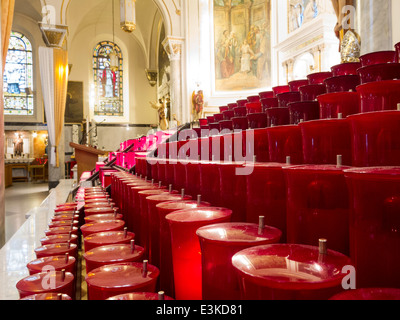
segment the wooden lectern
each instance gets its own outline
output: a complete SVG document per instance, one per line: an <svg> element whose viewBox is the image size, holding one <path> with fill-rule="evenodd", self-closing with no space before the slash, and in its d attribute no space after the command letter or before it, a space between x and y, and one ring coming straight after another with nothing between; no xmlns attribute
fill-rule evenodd
<svg viewBox="0 0 400 320"><path fill-rule="evenodd" d="M75 149L75 158L77 163L78 169L77 174L78 172L78 184L83 172L91 171L95 169L98 159L99 155L105 155L107 152L83 145L77 144L71 142L69 146Z"/></svg>

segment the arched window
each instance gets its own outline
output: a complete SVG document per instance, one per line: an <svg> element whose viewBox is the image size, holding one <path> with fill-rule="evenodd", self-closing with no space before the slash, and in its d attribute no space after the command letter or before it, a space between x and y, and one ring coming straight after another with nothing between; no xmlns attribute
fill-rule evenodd
<svg viewBox="0 0 400 320"><path fill-rule="evenodd" d="M124 115L123 94L123 60L122 53L119 47L113 43L108 41L102 41L96 47L93 56L93 61L94 81L96 93L94 113L95 116L116 116L120 117ZM112 57L113 51L116 55L116 60L113 64Z"/></svg>
<svg viewBox="0 0 400 320"><path fill-rule="evenodd" d="M3 81L4 81L4 115L15 115L34 116L33 77L32 44L23 34L16 32L12 32L10 37Z"/></svg>

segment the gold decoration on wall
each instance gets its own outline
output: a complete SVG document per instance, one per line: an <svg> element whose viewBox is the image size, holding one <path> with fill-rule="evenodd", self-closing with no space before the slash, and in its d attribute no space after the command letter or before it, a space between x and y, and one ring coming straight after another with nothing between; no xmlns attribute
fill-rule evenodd
<svg viewBox="0 0 400 320"><path fill-rule="evenodd" d="M153 70L145 69L146 75L147 78L151 86L153 87L157 84L157 80L158 74L157 70Z"/></svg>

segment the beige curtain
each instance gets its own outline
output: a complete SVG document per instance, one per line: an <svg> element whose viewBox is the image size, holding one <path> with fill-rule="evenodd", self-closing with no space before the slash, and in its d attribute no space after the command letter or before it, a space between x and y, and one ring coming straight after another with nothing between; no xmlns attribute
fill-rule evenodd
<svg viewBox="0 0 400 320"><path fill-rule="evenodd" d="M64 50L60 49L54 49L54 116L55 126L56 160L56 165L55 167L59 168L59 157L58 148L64 125L64 121L66 101L68 80L68 52Z"/></svg>
<svg viewBox="0 0 400 320"><path fill-rule="evenodd" d="M1 29L2 51L3 71L4 71L7 54L8 50L9 40L11 32L13 21L15 2L15 0L2 0L1 3Z"/></svg>

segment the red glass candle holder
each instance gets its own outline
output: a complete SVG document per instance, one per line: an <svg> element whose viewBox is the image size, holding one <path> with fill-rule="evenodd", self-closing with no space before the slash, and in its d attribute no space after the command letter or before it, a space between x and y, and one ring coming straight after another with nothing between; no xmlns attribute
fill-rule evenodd
<svg viewBox="0 0 400 320"><path fill-rule="evenodd" d="M88 217L93 215L104 214L114 214L115 212L114 208L109 207L105 206L101 206L103 207L98 207L89 209L85 209L84 214L85 212L85 217Z"/></svg>
<svg viewBox="0 0 400 320"><path fill-rule="evenodd" d="M238 107L233 110L235 115L235 117L243 117L247 115L247 110L246 106L242 106L244 107Z"/></svg>
<svg viewBox="0 0 400 320"><path fill-rule="evenodd" d="M360 84L362 84L379 81L394 80L400 80L400 63L391 63L389 64L381 64L366 66L359 69L358 72L361 80Z"/></svg>
<svg viewBox="0 0 400 320"><path fill-rule="evenodd" d="M282 163L286 163L289 156L290 158L290 164L303 164L302 136L300 127L297 125L287 125L285 126L281 126L268 128L269 158L270 162Z"/></svg>
<svg viewBox="0 0 400 320"><path fill-rule="evenodd" d="M73 244L78 245L78 237L77 235L69 234L62 234L58 235L53 235L41 238L40 241L41 245L43 246L53 244L68 243L68 241Z"/></svg>
<svg viewBox="0 0 400 320"><path fill-rule="evenodd" d="M338 167L335 165L305 165L307 166L287 167L283 169L285 176L287 188L287 242L294 244L300 243L310 245L317 243L319 239L323 238L329 240L329 247L336 251L349 255L349 203L348 190L344 174L344 170L350 167Z"/></svg>
<svg viewBox="0 0 400 320"><path fill-rule="evenodd" d="M267 128L258 129L243 131L242 139L246 148L245 151L247 159L251 159L251 154L254 154L256 161L262 163L269 162L269 153L268 136L268 132ZM249 137L253 134L253 138Z"/></svg>
<svg viewBox="0 0 400 320"><path fill-rule="evenodd" d="M400 167L373 167L371 168L357 168L345 171L345 175L349 186L350 194L350 254L356 269L356 282L358 288L400 288L400 277L398 271L400 263L400 251L395 249L400 245L399 233L400 229L399 211L400 207Z"/></svg>
<svg viewBox="0 0 400 320"><path fill-rule="evenodd" d="M33 295L37 294L52 293L59 293L64 294L74 299L75 297L75 278L73 274L68 272L55 271L53 272L45 272L31 275L19 281L16 285L19 295L20 299Z"/></svg>
<svg viewBox="0 0 400 320"><path fill-rule="evenodd" d="M268 127L289 125L290 123L290 118L289 109L287 108L281 108L277 107L279 108L272 108L268 109L265 111L268 117Z"/></svg>
<svg viewBox="0 0 400 320"><path fill-rule="evenodd" d="M241 100L237 100L237 106L240 107L245 107L245 106L248 102L248 100L246 99L239 99Z"/></svg>
<svg viewBox="0 0 400 320"><path fill-rule="evenodd" d="M242 198L246 191L246 178L244 169L244 165L240 163L218 163L220 194L220 205L229 209L232 210L232 215L231 220L234 222L244 222L246 218L246 204L244 203Z"/></svg>
<svg viewBox="0 0 400 320"><path fill-rule="evenodd" d="M334 77L338 76L349 75L356 75L358 74L357 71L362 66L360 62L353 62L349 63L344 63L333 66L331 69Z"/></svg>
<svg viewBox="0 0 400 320"><path fill-rule="evenodd" d="M396 52L393 50L388 50L386 51L379 51L370 53L363 55L360 57L360 61L363 67L365 66L377 64L388 63L396 63Z"/></svg>
<svg viewBox="0 0 400 320"><path fill-rule="evenodd" d="M282 168L286 166L285 164L273 163L257 164L246 164L253 167L253 173L246 176L246 222L257 224L260 216L265 216L265 225L271 226L281 230L282 234L281 238L282 242L286 242L286 184Z"/></svg>
<svg viewBox="0 0 400 320"><path fill-rule="evenodd" d="M95 269L105 266L119 263L138 262L143 261L144 248L134 244L132 241L131 244L116 244L98 247L91 250L87 251L82 255L85 260L86 266L86 273L88 273Z"/></svg>
<svg viewBox="0 0 400 320"><path fill-rule="evenodd" d="M268 117L266 113L251 113L253 114L248 114L247 117L249 125L249 129L258 129L267 128L268 126Z"/></svg>
<svg viewBox="0 0 400 320"><path fill-rule="evenodd" d="M317 164L321 165L328 164L336 164L338 155L342 156L342 165L352 166L352 162L351 125L349 119L323 119L325 120L320 120L305 122L300 124L302 136L304 163L309 164Z"/></svg>
<svg viewBox="0 0 400 320"><path fill-rule="evenodd" d="M313 101L317 99L320 95L326 94L326 86L323 84L316 84L312 85L309 85L303 86L299 88L299 91L301 95L301 100L304 101Z"/></svg>
<svg viewBox="0 0 400 320"><path fill-rule="evenodd" d="M70 227L56 227L50 228L47 230L45 230L45 235L47 236L65 234L69 234L71 233L75 235L78 235L79 228L78 227L74 227L68 226Z"/></svg>
<svg viewBox="0 0 400 320"><path fill-rule="evenodd" d="M145 272L143 263L132 262L130 263L123 263L104 266L93 270L85 276L86 281L88 288L88 300L104 300L117 295L135 292L155 292L156 284L159 274L159 270L154 266L147 264L147 272Z"/></svg>
<svg viewBox="0 0 400 320"><path fill-rule="evenodd" d="M206 119L199 119L199 122L200 126L207 125L208 124L208 120Z"/></svg>
<svg viewBox="0 0 400 320"><path fill-rule="evenodd" d="M308 80L310 85L320 84L324 84L324 80L328 79L326 78L330 78L334 75L333 74L332 72L316 72L318 73L309 74L307 77Z"/></svg>
<svg viewBox="0 0 400 320"><path fill-rule="evenodd" d="M251 96L247 97L248 102L252 103L256 103L260 101L260 96L258 95L253 95L255 96Z"/></svg>
<svg viewBox="0 0 400 320"><path fill-rule="evenodd" d="M327 93L342 92L346 92L350 91L355 92L357 87L361 84L360 76L358 75L343 75L345 76L340 76L329 78L324 81L325 84L327 89Z"/></svg>
<svg viewBox="0 0 400 320"><path fill-rule="evenodd" d="M247 116L243 116L245 117L236 117L232 118L233 130L247 130L248 128L248 121Z"/></svg>
<svg viewBox="0 0 400 320"><path fill-rule="evenodd" d="M200 185L200 193L203 200L210 203L215 206L218 206L220 202L220 179L218 167L218 162L209 162L205 161L200 163L200 181L199 179Z"/></svg>
<svg viewBox="0 0 400 320"><path fill-rule="evenodd" d="M168 214L185 209L190 209L206 207L210 207L210 204L202 201L185 201L175 201L163 202L157 205L160 230L159 229L160 241L160 286L169 296L175 297L174 280L172 258L171 235L169 224L165 218Z"/></svg>
<svg viewBox="0 0 400 320"><path fill-rule="evenodd" d="M65 256L68 252L69 256L77 257L78 251L78 247L76 244L70 243L56 243L58 244L54 244L44 245L35 249L34 251L37 259L53 256Z"/></svg>
<svg viewBox="0 0 400 320"><path fill-rule="evenodd" d="M202 300L202 279L201 248L196 233L198 228L208 225L218 223L230 222L232 211L224 208L213 208L201 208L181 210L170 214L165 217L169 223L171 234L171 242L173 262L175 291L177 300Z"/></svg>
<svg viewBox="0 0 400 320"><path fill-rule="evenodd" d="M274 92L272 91L264 91L266 92L261 92L259 93L260 101L263 99L273 98L274 96Z"/></svg>
<svg viewBox="0 0 400 320"><path fill-rule="evenodd" d="M196 233L199 238L201 250L202 262L202 294L203 300L240 300L240 290L236 272L232 265L232 258L235 254L244 249L256 246L278 243L281 235L281 231L275 228L268 227L245 223L227 223L211 225L199 228Z"/></svg>
<svg viewBox="0 0 400 320"><path fill-rule="evenodd" d="M341 301L400 301L400 289L390 288L363 288L365 289L348 290L344 292L337 294L328 300Z"/></svg>
<svg viewBox="0 0 400 320"><path fill-rule="evenodd" d="M300 102L294 102L288 104L290 120L290 125L296 125L303 121L308 121L315 120L319 119L320 115L320 107L318 101L302 101Z"/></svg>
<svg viewBox="0 0 400 320"><path fill-rule="evenodd" d="M73 220L67 220L63 219L65 220L59 220L51 222L48 226L51 230L51 228L60 227L66 227L70 226L79 227L79 221Z"/></svg>
<svg viewBox="0 0 400 320"><path fill-rule="evenodd" d="M223 116L221 112L220 114L216 114L214 115L214 119L215 121L213 122L218 122L223 120Z"/></svg>
<svg viewBox="0 0 400 320"><path fill-rule="evenodd" d="M248 103L246 104L247 114L258 113L260 113L262 111L262 107L261 102L257 101L259 102Z"/></svg>
<svg viewBox="0 0 400 320"><path fill-rule="evenodd" d="M279 103L277 98L263 98L265 99L261 99L261 101L263 112L266 112L267 109L276 108L280 107L279 106Z"/></svg>
<svg viewBox="0 0 400 320"><path fill-rule="evenodd" d="M112 297L111 297L106 300L117 301L156 301L158 300L173 301L174 299L168 296L163 295L161 299L160 294L160 293L139 292L137 293L130 293L119 295Z"/></svg>
<svg viewBox="0 0 400 320"><path fill-rule="evenodd" d="M77 208L76 204L75 206L61 206L54 209L54 211L55 213L67 211L75 211Z"/></svg>
<svg viewBox="0 0 400 320"><path fill-rule="evenodd" d="M224 120L231 120L235 115L234 111L233 110L229 110L227 112L226 110L223 114L224 118Z"/></svg>
<svg viewBox="0 0 400 320"><path fill-rule="evenodd" d="M99 221L94 223L90 223L83 225L80 229L84 238L92 234L101 232L114 231L120 231L124 230L125 224L125 222L121 220L109 220L107 221Z"/></svg>
<svg viewBox="0 0 400 320"><path fill-rule="evenodd" d="M74 275L76 274L76 267L77 267L76 263L77 261L75 257L67 255L62 256L52 256L40 258L32 261L27 264L27 268L30 275L37 274L43 272L44 268L54 268L54 271L60 271L64 270Z"/></svg>
<svg viewBox="0 0 400 320"><path fill-rule="evenodd" d="M342 282L345 275L340 271L346 266L351 264L351 260L342 254L328 249L326 254L321 254L318 247L302 245L286 244L273 244L271 245L259 246L243 250L233 256L232 262L239 275L241 286L241 296L243 300L327 300L334 295L343 291L342 286Z"/></svg>
<svg viewBox="0 0 400 320"><path fill-rule="evenodd" d="M398 133L400 122L400 111L382 111L380 112L374 112L350 116L349 118L352 128L353 166L360 167L383 166L400 166L400 137Z"/></svg>
<svg viewBox="0 0 400 320"><path fill-rule="evenodd" d="M295 80L288 83L291 92L299 92L299 88L306 85L309 85L309 81L307 79L304 79L300 80Z"/></svg>
<svg viewBox="0 0 400 320"><path fill-rule="evenodd" d="M299 92L285 92L287 93L278 94L277 97L280 109L281 108L287 108L289 103L294 102L300 101L301 100L301 96Z"/></svg>
<svg viewBox="0 0 400 320"><path fill-rule="evenodd" d="M337 93L332 93L328 94L320 95L317 99L320 105L320 119L335 119L339 118L340 113L344 119L345 118L350 115L357 114L360 112L360 101L359 94L355 92L339 92Z"/></svg>
<svg viewBox="0 0 400 320"><path fill-rule="evenodd" d="M186 200L191 200L193 197L182 194L184 195L176 195L165 193L167 194L162 194L150 196L146 198L147 206L147 227L146 231L148 236L148 252L149 262L153 265L160 267L160 221L159 219L157 205L163 202Z"/></svg>
<svg viewBox="0 0 400 320"><path fill-rule="evenodd" d="M89 251L97 247L105 246L109 245L126 244L130 244L132 240L135 240L135 234L131 232L125 231L112 231L110 232L103 232L92 234L84 238L84 248L85 252Z"/></svg>
<svg viewBox="0 0 400 320"><path fill-rule="evenodd" d="M92 215L84 218L85 222L85 224L90 223L94 223L99 221L112 220L123 220L123 216L121 214L117 214L113 213L115 214L104 214Z"/></svg>
<svg viewBox="0 0 400 320"><path fill-rule="evenodd" d="M214 116L207 116L207 121L208 121L207 125L208 125L215 122L215 120Z"/></svg>
<svg viewBox="0 0 400 320"><path fill-rule="evenodd" d="M232 111L233 111L233 109L238 107L238 104L236 103L229 103L228 106L229 110Z"/></svg>
<svg viewBox="0 0 400 320"><path fill-rule="evenodd" d="M220 112L222 115L223 112L228 110L228 107L226 106L221 106L223 107L219 107Z"/></svg>
<svg viewBox="0 0 400 320"><path fill-rule="evenodd" d="M233 124L232 120L224 120L219 123L220 125L220 129L221 133L223 131L233 131Z"/></svg>
<svg viewBox="0 0 400 320"><path fill-rule="evenodd" d="M277 97L278 94L287 93L285 92L290 92L290 88L289 85L280 85L282 86L277 86L272 88L273 94L274 92L274 97Z"/></svg>
<svg viewBox="0 0 400 320"><path fill-rule="evenodd" d="M72 299L71 297L65 294L57 293L44 293L42 294L36 294L25 297L19 300L27 300L31 301L35 300L40 301L53 301L62 300L71 301Z"/></svg>

